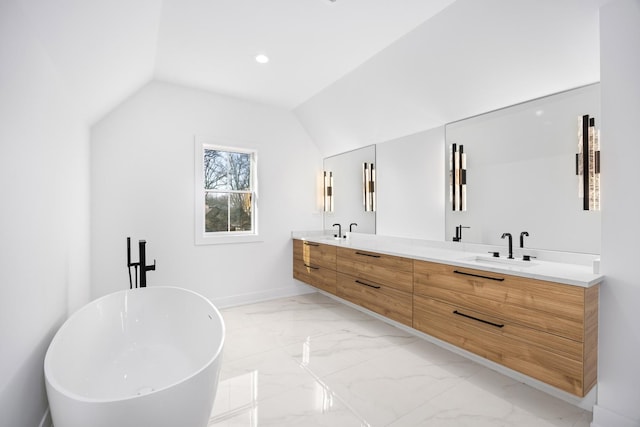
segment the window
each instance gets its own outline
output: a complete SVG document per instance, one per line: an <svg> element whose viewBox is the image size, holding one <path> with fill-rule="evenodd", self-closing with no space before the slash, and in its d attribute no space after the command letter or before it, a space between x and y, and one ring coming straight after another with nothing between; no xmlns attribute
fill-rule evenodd
<svg viewBox="0 0 640 427"><path fill-rule="evenodd" d="M257 241L257 154L255 150L219 146L196 141L196 244L235 243Z"/></svg>

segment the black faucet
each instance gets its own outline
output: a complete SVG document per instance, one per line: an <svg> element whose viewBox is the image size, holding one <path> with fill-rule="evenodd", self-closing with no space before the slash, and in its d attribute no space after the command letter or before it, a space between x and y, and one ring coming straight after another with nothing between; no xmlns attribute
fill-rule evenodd
<svg viewBox="0 0 640 427"><path fill-rule="evenodd" d="M349 226L349 232L352 232L352 226L358 226L358 224L356 223L351 223Z"/></svg>
<svg viewBox="0 0 640 427"><path fill-rule="evenodd" d="M529 233L526 231L524 231L520 233L520 248L524 248L524 238L525 236L529 236Z"/></svg>
<svg viewBox="0 0 640 427"><path fill-rule="evenodd" d="M513 248L512 235L509 233L503 233L501 237L503 239L506 237L508 237L508 253L509 251L508 259L513 259Z"/></svg>
<svg viewBox="0 0 640 427"><path fill-rule="evenodd" d="M455 227L455 235L452 240L455 242L460 242L462 238L462 229L465 228L471 228L468 226L459 225Z"/></svg>
<svg viewBox="0 0 640 427"><path fill-rule="evenodd" d="M333 236L336 237L341 238L342 236L341 228L341 224L337 223L332 225L333 227L337 226L339 227L338 234Z"/></svg>
<svg viewBox="0 0 640 427"><path fill-rule="evenodd" d="M146 242L145 240L139 240L139 262L135 263L131 263L131 256L130 237L127 237L127 265L129 272L130 289L134 288L131 273L131 267L135 267L136 276L135 279L135 287L146 287L146 272L149 271L155 270L156 266L156 261L154 261L153 265L146 266L146 252L145 248ZM140 269L139 284L138 281L138 267Z"/></svg>
<svg viewBox="0 0 640 427"><path fill-rule="evenodd" d="M146 240L139 240L139 249L140 271L140 287L146 287L146 271L154 271L156 267L156 263L155 259L153 265L146 265L146 248L145 250Z"/></svg>

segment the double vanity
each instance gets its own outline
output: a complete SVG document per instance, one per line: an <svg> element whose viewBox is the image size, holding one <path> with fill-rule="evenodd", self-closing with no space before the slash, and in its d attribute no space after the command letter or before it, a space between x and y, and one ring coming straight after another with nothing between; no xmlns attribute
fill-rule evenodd
<svg viewBox="0 0 640 427"><path fill-rule="evenodd" d="M591 266L536 259L532 261L494 257L488 253L466 251L456 244L354 234L348 239L339 239L319 233L293 233L293 277L330 294L433 337L581 398L593 388L597 379L598 311L599 284L604 277L594 273Z"/></svg>

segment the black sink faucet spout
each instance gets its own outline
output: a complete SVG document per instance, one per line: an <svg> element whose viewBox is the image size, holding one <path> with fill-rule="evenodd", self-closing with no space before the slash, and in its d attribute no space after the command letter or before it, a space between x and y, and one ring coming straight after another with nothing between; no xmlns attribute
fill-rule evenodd
<svg viewBox="0 0 640 427"><path fill-rule="evenodd" d="M524 238L525 236L529 236L529 233L526 231L524 231L520 233L520 248L524 248Z"/></svg>
<svg viewBox="0 0 640 427"><path fill-rule="evenodd" d="M338 223L334 224L331 226L334 227L338 226L338 234L334 236L337 237L341 238L342 237L341 224Z"/></svg>
<svg viewBox="0 0 640 427"><path fill-rule="evenodd" d="M455 227L455 235L452 240L452 241L456 242L460 242L462 239L462 229L468 229L471 227L467 226L459 225Z"/></svg>
<svg viewBox="0 0 640 427"><path fill-rule="evenodd" d="M508 259L513 259L513 241L511 233L503 233L501 237L503 239L506 237L508 237Z"/></svg>
<svg viewBox="0 0 640 427"><path fill-rule="evenodd" d="M352 227L354 226L358 226L358 224L354 222L353 224L352 222L349 226L349 232L352 232Z"/></svg>

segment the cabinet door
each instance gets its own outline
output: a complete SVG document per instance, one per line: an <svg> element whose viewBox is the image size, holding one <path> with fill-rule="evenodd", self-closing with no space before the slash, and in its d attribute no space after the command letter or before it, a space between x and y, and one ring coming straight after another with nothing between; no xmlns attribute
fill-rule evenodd
<svg viewBox="0 0 640 427"><path fill-rule="evenodd" d="M329 245L313 244L304 244L310 242L294 240L293 267L293 277L296 279L323 290L336 295L335 247Z"/></svg>
<svg viewBox="0 0 640 427"><path fill-rule="evenodd" d="M581 342L584 338L585 288L485 271L423 261L414 261L414 280L415 294L425 296L484 313Z"/></svg>
<svg viewBox="0 0 640 427"><path fill-rule="evenodd" d="M359 278L349 275L341 273L337 273L337 295L355 304L359 305L384 316L409 326L412 325L413 312L412 305L412 294L404 292L377 282Z"/></svg>
<svg viewBox="0 0 640 427"><path fill-rule="evenodd" d="M343 273L365 280L373 281L404 292L413 292L413 262L411 259L387 255L366 251L344 248L338 248L337 257L337 271Z"/></svg>
<svg viewBox="0 0 640 427"><path fill-rule="evenodd" d="M308 241L298 240L294 240L293 247L294 245L294 257L304 261L306 264L314 266L322 266L334 270L336 269L336 246L328 245Z"/></svg>
<svg viewBox="0 0 640 427"><path fill-rule="evenodd" d="M586 391L583 381L583 348L581 343L555 335L529 328L478 312L430 298L414 295L414 328L447 342L571 393L583 397Z"/></svg>

